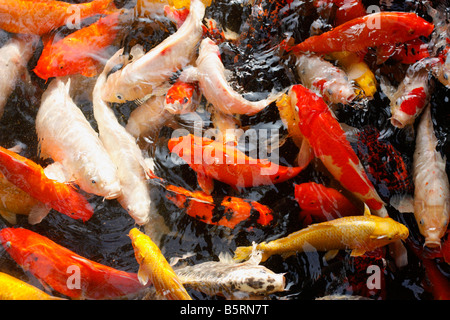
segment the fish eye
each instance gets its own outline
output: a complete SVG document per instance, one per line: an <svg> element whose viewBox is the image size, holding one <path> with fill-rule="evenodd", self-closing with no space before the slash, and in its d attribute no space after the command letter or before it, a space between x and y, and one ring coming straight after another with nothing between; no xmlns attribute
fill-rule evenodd
<svg viewBox="0 0 450 320"><path fill-rule="evenodd" d="M118 100L122 100L123 99L122 95L118 94L117 93L116 97Z"/></svg>
<svg viewBox="0 0 450 320"><path fill-rule="evenodd" d="M91 181L92 184L96 184L96 181L94 180Z"/></svg>
<svg viewBox="0 0 450 320"><path fill-rule="evenodd" d="M189 99L186 97L184 97L183 100L182 104L183 103L184 104L188 103Z"/></svg>

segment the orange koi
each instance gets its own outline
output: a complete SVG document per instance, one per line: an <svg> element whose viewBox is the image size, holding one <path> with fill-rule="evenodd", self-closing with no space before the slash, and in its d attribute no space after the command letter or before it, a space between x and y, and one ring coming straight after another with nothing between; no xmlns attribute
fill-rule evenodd
<svg viewBox="0 0 450 320"><path fill-rule="evenodd" d="M166 197L176 205L179 209L186 209L186 213L190 216L199 220L207 224L224 226L230 228L234 228L241 223L250 220L255 221L262 226L269 226L273 219L273 213L270 208L255 201L230 196L226 196L222 199L217 201L211 196L202 191L190 191L178 186L169 185L165 187L168 192Z"/></svg>
<svg viewBox="0 0 450 320"><path fill-rule="evenodd" d="M90 219L93 214L93 209L87 200L70 185L66 184L50 179L46 176L42 167L34 162L10 150L0 147L0 170L7 180L47 206L74 219L80 219L84 222Z"/></svg>
<svg viewBox="0 0 450 320"><path fill-rule="evenodd" d="M206 138L199 137L189 134L190 135L170 139L168 143L169 150L183 159L197 174L198 181L200 186L206 193L210 194L213 188L213 179L223 182L238 189L248 187L280 183L292 178L299 174L303 169L303 167L290 167L279 165L266 159L256 159L248 156L232 145L228 145Z"/></svg>
<svg viewBox="0 0 450 320"><path fill-rule="evenodd" d="M293 52L297 54L301 52L313 52L323 54L340 51L360 52L365 50L370 47L376 47L380 45L402 43L424 36L426 37L430 35L434 28L433 24L428 22L414 13L402 12L378 12L354 19L338 26L331 30L320 35L310 37L304 41L292 47Z"/></svg>
<svg viewBox="0 0 450 320"><path fill-rule="evenodd" d="M94 0L88 3L74 4L62 1L38 1L16 0L6 0L0 2L0 29L13 33L31 34L44 35L57 28L69 23L73 23L75 19L84 19L104 12L113 0Z"/></svg>
<svg viewBox="0 0 450 320"><path fill-rule="evenodd" d="M335 5L337 8L335 15L335 25L339 25L349 21L353 19L361 17L367 15L366 9L363 4L360 0L315 0L313 5L317 8L324 8Z"/></svg>
<svg viewBox="0 0 450 320"><path fill-rule="evenodd" d="M0 231L0 241L7 252L16 263L36 277L39 281L60 293L73 299L109 299L123 296L137 292L145 287L140 284L136 273L125 272L96 262L85 258L45 237L33 231L22 228L5 228ZM74 272L79 272L78 284L74 278Z"/></svg>
<svg viewBox="0 0 450 320"><path fill-rule="evenodd" d="M166 94L165 101L164 105L166 110L173 114L179 114L186 113L194 111L198 104L199 103L200 93L197 83L191 83L185 82L178 80L170 87Z"/></svg>
<svg viewBox="0 0 450 320"><path fill-rule="evenodd" d="M377 48L377 63L379 64L385 62L388 58L403 64L412 64L422 59L430 57L429 44L424 42L420 39L413 39L402 44L386 45L382 45Z"/></svg>
<svg viewBox="0 0 450 320"><path fill-rule="evenodd" d="M106 48L113 43L118 31L119 12L115 12L101 18L96 22L86 27L76 31L62 39L56 40L56 36L46 42L43 50L35 68L33 71L41 78L45 80L52 77L58 77L75 74L81 74L87 77L92 77L98 74L100 70L101 64L99 57Z"/></svg>
<svg viewBox="0 0 450 320"><path fill-rule="evenodd" d="M314 222L320 222L327 221L346 216L357 215L358 211L362 212L363 210L358 210L356 205L352 203L349 199L336 189L327 187L321 184L313 182L307 182L295 186L295 197L301 209L300 216L306 226Z"/></svg>
<svg viewBox="0 0 450 320"><path fill-rule="evenodd" d="M291 99L291 103L298 108L299 118L299 127L302 134L313 150L315 156L321 160L324 165L329 171L341 184L345 188L352 193L359 199L367 204L369 208L382 216L387 216L387 212L382 201L367 175L357 156L346 138L345 133L327 105L324 100L308 89L301 85L293 85L288 92Z"/></svg>

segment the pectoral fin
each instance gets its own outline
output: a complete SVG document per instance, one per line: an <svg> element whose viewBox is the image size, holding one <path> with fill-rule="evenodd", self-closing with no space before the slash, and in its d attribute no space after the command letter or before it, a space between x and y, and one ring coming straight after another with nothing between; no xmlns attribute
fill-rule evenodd
<svg viewBox="0 0 450 320"><path fill-rule="evenodd" d="M0 210L0 215L8 222L13 225L17 223L17 221L16 214L5 210Z"/></svg>
<svg viewBox="0 0 450 320"><path fill-rule="evenodd" d="M137 274L139 282L143 285L146 285L148 283L149 279L149 274L147 270L144 269L146 268L140 267Z"/></svg>
<svg viewBox="0 0 450 320"><path fill-rule="evenodd" d="M43 203L38 203L31 209L29 214L28 217L28 222L33 225L39 223L47 216L51 209Z"/></svg>
<svg viewBox="0 0 450 320"><path fill-rule="evenodd" d="M365 255L366 250L365 250L361 248L356 248L358 249L353 249L351 253L352 258L353 257L362 256L364 253Z"/></svg>
<svg viewBox="0 0 450 320"><path fill-rule="evenodd" d="M336 256L339 252L339 250L331 250L327 252L326 252L324 256L325 261L327 261L331 260L336 257Z"/></svg>
<svg viewBox="0 0 450 320"><path fill-rule="evenodd" d="M211 194L214 188L214 183L213 179L203 174L199 173L197 173L197 177L198 183L200 187L203 191L209 195L210 194Z"/></svg>

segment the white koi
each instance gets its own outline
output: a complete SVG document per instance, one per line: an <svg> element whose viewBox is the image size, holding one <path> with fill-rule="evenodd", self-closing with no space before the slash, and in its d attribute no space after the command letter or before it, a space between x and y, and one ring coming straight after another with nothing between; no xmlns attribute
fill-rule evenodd
<svg viewBox="0 0 450 320"><path fill-rule="evenodd" d="M190 12L185 21L177 31L143 56L129 63L121 69L115 72L108 77L102 93L102 97L104 101L122 103L128 101L132 101L146 97L171 78L174 72L182 69L190 63L194 56L199 42L203 34L202 22L205 12L205 6L201 0L192 0Z"/></svg>
<svg viewBox="0 0 450 320"><path fill-rule="evenodd" d="M108 61L103 71L98 78L93 91L93 106L94 116L97 122L99 131L99 136L111 158L118 168L118 174L122 189L122 193L118 200L122 206L135 220L137 224L142 225L150 221L150 193L149 186L146 180L147 168L142 152L137 144L135 139L118 121L113 111L102 98L102 92L105 86L107 74L120 58L123 51L122 48L112 57Z"/></svg>
<svg viewBox="0 0 450 320"><path fill-rule="evenodd" d="M36 117L36 131L38 136L41 154L42 158L51 158L56 162L61 164L67 177L74 181L83 191L110 199L116 198L120 195L121 189L116 166L112 161L99 138L97 133L92 127L79 107L75 104L70 95L70 78L54 78L42 96L41 104Z"/></svg>

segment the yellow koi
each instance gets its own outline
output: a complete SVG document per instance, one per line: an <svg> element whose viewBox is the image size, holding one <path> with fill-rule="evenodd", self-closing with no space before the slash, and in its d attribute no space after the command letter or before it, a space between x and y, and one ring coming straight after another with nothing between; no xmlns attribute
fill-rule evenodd
<svg viewBox="0 0 450 320"><path fill-rule="evenodd" d="M140 231L136 228L132 228L129 233L135 253L135 256L140 266L138 273L138 279L144 286L150 280L159 294L170 300L192 300L176 274L161 252L157 245L152 241L150 237Z"/></svg>
<svg viewBox="0 0 450 320"><path fill-rule="evenodd" d="M43 291L38 288L5 273L0 272L0 300L65 300L65 299L57 297L52 296Z"/></svg>
<svg viewBox="0 0 450 320"><path fill-rule="evenodd" d="M262 261L267 260L271 255L280 254L286 257L298 252L319 251L329 251L330 256L339 250L348 249L352 250L351 256L359 256L378 248L398 240L403 240L408 237L409 231L407 227L389 217L382 217L371 215L369 209L366 204L364 216L349 216L311 225L306 228L302 229L291 234L286 237L267 242L263 242L256 245L256 249L262 251ZM236 247L234 260L242 260L248 258L254 247L249 246L247 247Z"/></svg>

